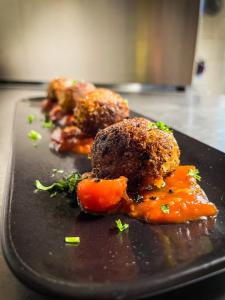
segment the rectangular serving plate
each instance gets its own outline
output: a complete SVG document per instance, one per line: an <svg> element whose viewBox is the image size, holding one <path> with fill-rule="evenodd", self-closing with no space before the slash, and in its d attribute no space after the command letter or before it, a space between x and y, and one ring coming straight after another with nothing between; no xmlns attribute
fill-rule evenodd
<svg viewBox="0 0 225 300"><path fill-rule="evenodd" d="M89 216L81 213L79 208L71 205L71 200L61 196L50 198L48 193L34 193L34 180L39 179L46 184L51 182L51 172L53 168L63 169L68 174L74 169L82 173L91 169L90 162L86 156L73 154L60 155L50 151L48 145L50 137L50 130L42 128L40 120L44 118L40 110L40 104L41 98L33 98L18 102L15 115L12 151L12 160L8 183L6 189L4 205L4 220L2 244L5 257L10 267L19 279L31 287L42 292L81 299L132 299L148 297L157 294L200 280L222 271L225 267L225 227L224 186L225 154L181 133L174 131L175 136L180 146L182 155L181 160L182 164L195 164L200 171L202 178L201 185L208 196L209 200L214 202L220 210L217 219L204 220L182 224L160 225L152 225L120 215L111 215L99 217ZM37 147L33 147L32 142L26 137L31 128L41 133L42 138ZM128 232L118 233L114 230L115 222L118 218L130 224ZM64 244L64 236L80 236L81 241L79 246L69 246ZM32 124L28 124L26 120L29 114L34 114L38 119ZM132 112L132 117L141 115Z"/></svg>

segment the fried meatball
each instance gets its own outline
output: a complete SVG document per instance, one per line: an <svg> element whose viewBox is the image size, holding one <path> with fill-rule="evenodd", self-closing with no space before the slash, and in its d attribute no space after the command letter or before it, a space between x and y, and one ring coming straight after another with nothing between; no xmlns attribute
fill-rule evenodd
<svg viewBox="0 0 225 300"><path fill-rule="evenodd" d="M66 88L64 92L59 95L59 104L61 107L63 112L67 114L72 113L76 105L79 100L79 99L83 98L90 92L94 91L96 88L93 84L89 83L81 82L75 82L74 84Z"/></svg>
<svg viewBox="0 0 225 300"><path fill-rule="evenodd" d="M88 136L94 137L99 129L103 129L110 125L118 122L129 116L129 111L127 101L118 94L108 89L101 88L94 91L90 93L84 98L79 101L74 111L76 121L76 125L80 128L85 135Z"/></svg>
<svg viewBox="0 0 225 300"><path fill-rule="evenodd" d="M143 118L136 118L132 119L129 119L110 126L98 132L95 138L92 150L92 160L93 174L98 178L117 178L121 176L127 177L129 187L136 187L144 182L146 178L154 179L150 182L154 185L154 181L164 177L171 172L174 171L179 164L180 150L172 132L166 132L158 128L149 121Z"/></svg>
<svg viewBox="0 0 225 300"><path fill-rule="evenodd" d="M60 95L64 92L65 88L66 88L72 85L74 81L74 80L62 77L60 78L59 78L52 80L49 84L47 92L47 98L52 100L56 102L58 102Z"/></svg>

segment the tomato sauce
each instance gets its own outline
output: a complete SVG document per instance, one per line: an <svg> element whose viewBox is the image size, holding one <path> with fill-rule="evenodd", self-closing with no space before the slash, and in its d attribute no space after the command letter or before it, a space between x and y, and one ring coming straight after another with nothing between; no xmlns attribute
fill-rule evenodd
<svg viewBox="0 0 225 300"><path fill-rule="evenodd" d="M80 154L85 154L87 155L91 153L92 143L93 145L93 139L91 138L87 138L83 139L77 139L76 144L75 142L72 150L72 152Z"/></svg>
<svg viewBox="0 0 225 300"><path fill-rule="evenodd" d="M93 213L104 212L106 213L119 212L125 213L134 218L142 219L150 223L182 223L193 220L199 219L203 217L215 216L218 211L215 205L207 200L207 196L198 184L195 178L189 174L190 169L195 170L195 166L179 166L172 174L165 178L165 185L161 188L155 188L150 191L147 191L138 196L142 201L138 203L133 199L127 196L125 177L121 177L117 179L107 180L104 179L96 181L96 179L92 178L85 179L78 184L77 194L82 207L86 210ZM112 211L112 203L117 205ZM121 179L125 184L121 185Z"/></svg>
<svg viewBox="0 0 225 300"><path fill-rule="evenodd" d="M107 212L112 210L116 208L121 201L123 197L127 187L127 178L122 176L118 178L110 180L100 180L93 178L88 178L81 181L78 185L77 190L77 194L81 205L85 211L96 212L102 213L103 212L107 213Z"/></svg>
<svg viewBox="0 0 225 300"><path fill-rule="evenodd" d="M193 176L188 175L190 169L195 169L195 166L179 166L172 174L165 179L165 186L161 188L143 194L143 201L138 204L134 204L130 205L129 215L136 218L141 218L148 222L167 223L181 223L192 220L198 219L202 217L215 216L218 212L216 207L213 203L209 202L206 195Z"/></svg>
<svg viewBox="0 0 225 300"><path fill-rule="evenodd" d="M70 152L82 154L88 154L92 151L91 150L93 142L93 138L87 138L83 137L81 132L79 128L75 126L68 126L64 128L57 127L53 132L52 131L51 138L52 142L50 144L50 148L56 151L57 152Z"/></svg>

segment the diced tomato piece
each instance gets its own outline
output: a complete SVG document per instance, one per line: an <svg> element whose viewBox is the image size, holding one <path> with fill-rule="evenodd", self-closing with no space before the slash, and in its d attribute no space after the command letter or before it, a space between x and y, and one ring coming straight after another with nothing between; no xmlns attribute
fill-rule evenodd
<svg viewBox="0 0 225 300"><path fill-rule="evenodd" d="M108 180L104 179L100 180L89 178L82 180L78 185L77 190L77 194L81 207L86 211L97 213L101 213L110 211L117 207L126 191L127 185L127 178L122 176L116 179Z"/></svg>

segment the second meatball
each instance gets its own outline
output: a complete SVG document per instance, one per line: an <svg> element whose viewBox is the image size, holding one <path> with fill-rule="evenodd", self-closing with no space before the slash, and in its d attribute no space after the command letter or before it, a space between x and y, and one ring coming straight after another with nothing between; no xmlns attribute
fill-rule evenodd
<svg viewBox="0 0 225 300"><path fill-rule="evenodd" d="M96 89L96 90L87 94L87 96L82 99L78 102L76 107L74 111L75 118L76 120L76 124L82 131L86 136L95 136L98 130L105 128L110 125L118 122L129 116L129 111L127 103L120 95L108 89Z"/></svg>
<svg viewBox="0 0 225 300"><path fill-rule="evenodd" d="M83 98L89 93L95 90L96 88L92 83L84 82L76 82L72 85L70 86L65 89L64 93L61 93L60 97L59 95L59 104L62 109L63 112L67 114L72 114L74 109L81 98Z"/></svg>

